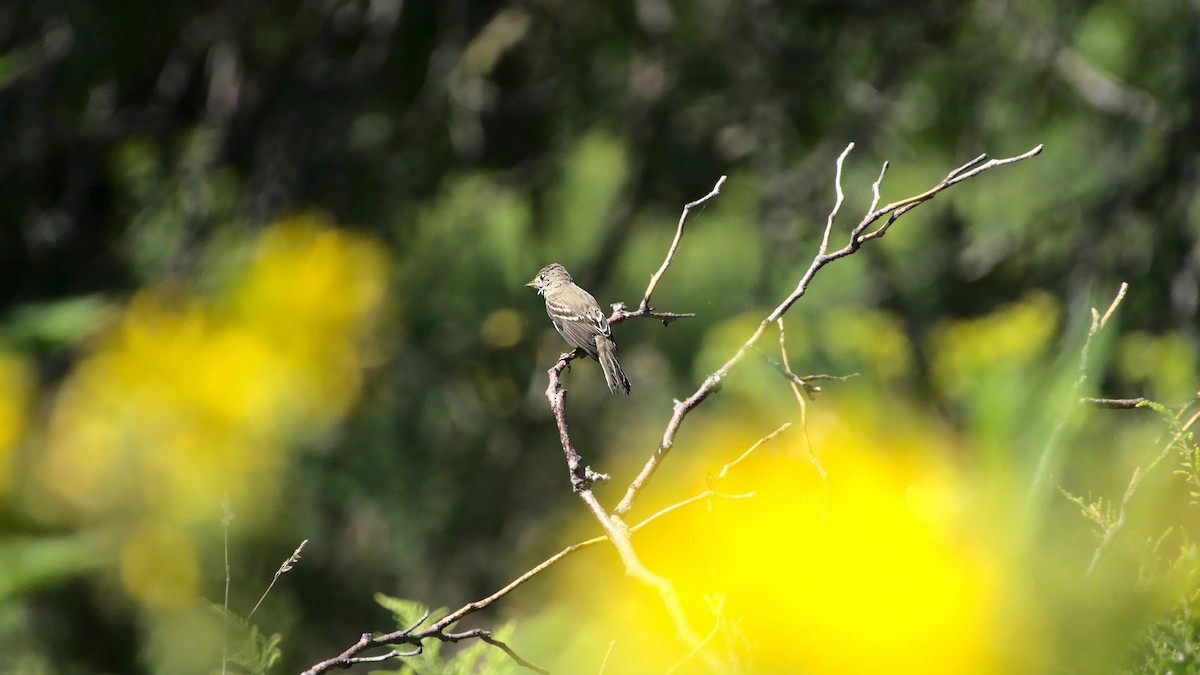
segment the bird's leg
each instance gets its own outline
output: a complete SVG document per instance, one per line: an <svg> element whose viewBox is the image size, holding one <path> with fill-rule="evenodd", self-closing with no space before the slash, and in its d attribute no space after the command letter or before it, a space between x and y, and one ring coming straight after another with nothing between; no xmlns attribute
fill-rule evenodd
<svg viewBox="0 0 1200 675"><path fill-rule="evenodd" d="M560 354L559 361L564 363L569 373L570 370L570 361L576 358L584 358L588 354L582 349L576 346L572 351Z"/></svg>

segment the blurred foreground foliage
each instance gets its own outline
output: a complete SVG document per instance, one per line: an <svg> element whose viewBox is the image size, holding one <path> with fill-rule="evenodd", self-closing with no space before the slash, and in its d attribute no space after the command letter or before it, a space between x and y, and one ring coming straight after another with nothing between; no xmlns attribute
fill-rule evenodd
<svg viewBox="0 0 1200 675"><path fill-rule="evenodd" d="M1044 142L1040 158L980 176L905 217L884 240L824 270L786 319L789 360L796 372L859 376L827 383L801 416L771 335L689 422L635 514L643 516L704 489L706 478L785 420L795 426L730 470L719 490L756 496L688 506L635 537L650 567L677 580L709 648L687 659L656 599L629 583L610 552L580 552L469 624L513 623L509 641L522 656L559 672L688 670L855 672L1157 672L1198 668L1195 408L1200 300L1199 22L1194 2L983 1L855 6L836 3L409 3L381 0L280 4L32 1L0 8L0 670L19 672L212 672L225 656L243 672L293 672L341 651L361 632L401 622L371 600L378 593L451 608L486 595L557 548L596 533L571 493L544 397L544 370L564 348L524 283L546 262L560 261L602 302L635 302L670 242L680 207L729 174L723 193L693 217L655 306L698 315L669 325L629 322L616 329L634 398L608 398L594 364L579 362L568 376L572 435L589 463L617 478L598 493L609 504L659 440L671 404L732 353L808 264L832 200L833 160L849 140L844 220L863 210L885 158L884 201L921 192L979 152L1010 156ZM494 647L431 647L410 670L510 668ZM1120 280L1132 290L1079 369L1092 306L1106 308ZM1167 408L1101 412L1077 404L1081 395L1146 396ZM246 620L281 561L306 538L305 556Z"/></svg>
<svg viewBox="0 0 1200 675"><path fill-rule="evenodd" d="M264 230L250 250L246 264L219 292L204 296L180 281L146 289L131 298L90 340L89 349L51 398L43 426L23 449L18 442L6 443L4 461L22 480L8 481L5 496L26 522L44 532L42 543L8 543L4 592L9 598L61 579L46 566L64 573L80 568L96 569L98 583L120 593L146 618L155 635L199 612L204 569L219 550L223 524L240 535L262 530L282 513L280 489L287 476L288 457L299 444L326 438L359 396L363 362L374 354L372 325L382 299L387 265L376 243L333 230L323 217L309 215L278 222ZM220 653L221 635L209 630L205 639L189 628L169 638L186 642L190 654L209 659ZM158 666L206 663L181 658L176 644L149 650ZM16 381L14 402L33 396L27 382ZM6 433L19 442L20 428ZM57 538L63 546L45 547Z"/></svg>

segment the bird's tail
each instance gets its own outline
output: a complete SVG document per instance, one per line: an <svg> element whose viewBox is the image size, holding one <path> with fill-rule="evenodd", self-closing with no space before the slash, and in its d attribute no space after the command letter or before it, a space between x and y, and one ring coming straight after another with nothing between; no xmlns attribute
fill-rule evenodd
<svg viewBox="0 0 1200 675"><path fill-rule="evenodd" d="M604 336L597 336L596 340L598 359L602 368L608 387L613 394L630 394L630 384L622 370L616 356L616 345L612 340Z"/></svg>

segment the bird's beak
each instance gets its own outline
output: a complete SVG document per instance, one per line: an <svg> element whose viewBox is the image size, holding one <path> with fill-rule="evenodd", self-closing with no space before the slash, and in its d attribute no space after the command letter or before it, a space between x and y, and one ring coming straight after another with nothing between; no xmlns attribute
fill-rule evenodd
<svg viewBox="0 0 1200 675"><path fill-rule="evenodd" d="M536 285L536 281L532 281L527 283L523 286L528 287L535 287Z"/></svg>

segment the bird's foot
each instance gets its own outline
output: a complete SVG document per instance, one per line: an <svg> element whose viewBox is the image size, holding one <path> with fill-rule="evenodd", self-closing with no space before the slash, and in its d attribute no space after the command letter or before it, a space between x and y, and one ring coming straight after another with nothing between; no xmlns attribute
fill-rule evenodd
<svg viewBox="0 0 1200 675"><path fill-rule="evenodd" d="M577 347L571 351L560 354L559 361L565 365L569 373L570 370L570 361L576 358L584 358L587 352Z"/></svg>

